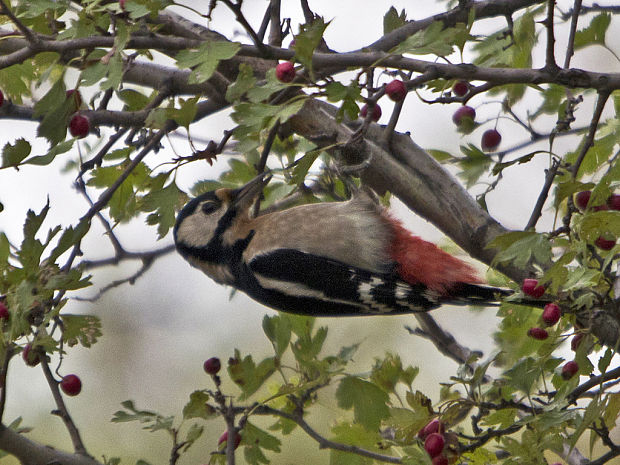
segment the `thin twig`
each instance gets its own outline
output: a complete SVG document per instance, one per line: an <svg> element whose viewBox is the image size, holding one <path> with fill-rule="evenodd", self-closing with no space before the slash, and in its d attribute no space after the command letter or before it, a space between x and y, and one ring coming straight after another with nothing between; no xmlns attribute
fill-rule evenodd
<svg viewBox="0 0 620 465"><path fill-rule="evenodd" d="M556 159L553 159L551 167L546 171L545 182L526 226L523 230L529 230L534 228L542 214L543 207L547 199L560 165L560 161Z"/></svg>
<svg viewBox="0 0 620 465"><path fill-rule="evenodd" d="M54 377L44 356L40 356L40 360L41 366L55 401L58 410L53 413L58 415L64 422L70 436L76 453L89 456L81 438L78 430L69 413L59 389L59 383Z"/></svg>
<svg viewBox="0 0 620 465"><path fill-rule="evenodd" d="M4 1L0 0L0 9L22 33L24 36L31 44L35 48L40 43L40 39L27 27L16 17Z"/></svg>
<svg viewBox="0 0 620 465"><path fill-rule="evenodd" d="M222 0L225 5L234 13L237 20L245 30L248 34L252 40L254 44L262 54L265 54L266 52L265 44L261 41L259 37L247 20L241 10L241 2L235 3L229 0Z"/></svg>
<svg viewBox="0 0 620 465"><path fill-rule="evenodd" d="M605 105L610 94L609 90L599 92L594 113L590 125L589 129L578 157L571 169L572 178L577 178L578 171L589 149L593 144L598 124Z"/></svg>
<svg viewBox="0 0 620 465"><path fill-rule="evenodd" d="M272 146L278 131L280 124L279 119L270 130L266 139L260 159L255 168L258 174L264 173L266 166L268 157ZM260 195L256 200L254 207L253 213L255 218L257 216L260 208Z"/></svg>
<svg viewBox="0 0 620 465"><path fill-rule="evenodd" d="M263 16L263 19L259 28L257 35L261 42L263 41L266 33L267 28L270 22L271 12L271 5L268 5Z"/></svg>
<svg viewBox="0 0 620 465"><path fill-rule="evenodd" d="M563 67L565 70L569 68L571 59L574 54L574 43L577 26L578 21L581 10L582 0L575 0L572 15L569 36L568 40L566 53Z"/></svg>
<svg viewBox="0 0 620 465"><path fill-rule="evenodd" d="M103 287L99 290L95 296L87 298L77 296L72 299L80 301L94 302L101 298L107 292L126 283L132 284L133 285L138 278L139 278L150 269L155 259L151 258L143 260L143 264L140 269L130 276L126 278L114 281Z"/></svg>
<svg viewBox="0 0 620 465"><path fill-rule="evenodd" d="M579 386L574 389L567 397L568 402L572 403L579 399L581 395L589 390L594 387L606 381L614 379L620 378L620 367L611 370L606 372L600 375L591 377L585 382Z"/></svg>

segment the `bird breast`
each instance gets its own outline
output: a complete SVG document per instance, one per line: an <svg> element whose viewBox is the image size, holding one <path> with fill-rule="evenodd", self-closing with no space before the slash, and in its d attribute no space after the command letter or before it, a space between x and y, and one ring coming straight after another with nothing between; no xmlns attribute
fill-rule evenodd
<svg viewBox="0 0 620 465"><path fill-rule="evenodd" d="M303 205L286 210L245 220L237 230L245 230L241 236L255 230L253 238L244 253L244 259L250 261L254 256L267 253L277 249L293 249L339 261L365 270L381 273L390 271L393 263L390 257L390 244L392 232L381 213L382 209L366 196L359 196L349 201Z"/></svg>

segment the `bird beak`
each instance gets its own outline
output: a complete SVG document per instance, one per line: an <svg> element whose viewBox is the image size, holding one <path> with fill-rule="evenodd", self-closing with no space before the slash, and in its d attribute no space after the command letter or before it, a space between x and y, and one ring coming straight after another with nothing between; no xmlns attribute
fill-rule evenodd
<svg viewBox="0 0 620 465"><path fill-rule="evenodd" d="M238 210L242 210L249 208L258 195L260 195L265 186L269 183L272 177L269 172L263 172L239 188L230 190L226 189L226 192L220 192L225 190L221 188L217 193L219 197L228 197L228 200L235 205Z"/></svg>

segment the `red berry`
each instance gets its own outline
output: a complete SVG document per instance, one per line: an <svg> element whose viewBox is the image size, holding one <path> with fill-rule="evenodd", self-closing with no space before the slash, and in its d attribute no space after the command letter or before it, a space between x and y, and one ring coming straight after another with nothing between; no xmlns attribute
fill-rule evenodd
<svg viewBox="0 0 620 465"><path fill-rule="evenodd" d="M126 6L125 3L126 5L126 0L119 0L119 4L120 8L124 11Z"/></svg>
<svg viewBox="0 0 620 465"><path fill-rule="evenodd" d="M538 327L533 327L528 330L528 336L538 340L544 340L548 338L548 333L545 329Z"/></svg>
<svg viewBox="0 0 620 465"><path fill-rule="evenodd" d="M601 236L596 239L595 244L597 247L603 250L607 251L612 249L616 244L616 240L606 239L605 237Z"/></svg>
<svg viewBox="0 0 620 465"><path fill-rule="evenodd" d="M585 210L586 209L590 199L592 192L588 190L589 191L582 191L576 194L575 201L576 206L581 210Z"/></svg>
<svg viewBox="0 0 620 465"><path fill-rule="evenodd" d="M69 125L70 134L74 137L78 137L82 138L88 135L90 128L90 123L87 117L82 115L76 114L71 118Z"/></svg>
<svg viewBox="0 0 620 465"><path fill-rule="evenodd" d="M73 110L76 111L80 108L82 104L82 100L81 93L76 89L70 89L66 91L66 98L68 99L72 99L74 106Z"/></svg>
<svg viewBox="0 0 620 465"><path fill-rule="evenodd" d="M82 384L80 379L76 374L70 374L63 377L60 383L60 387L64 393L70 396L77 396L81 391Z"/></svg>
<svg viewBox="0 0 620 465"><path fill-rule="evenodd" d="M276 67L276 76L279 81L286 83L293 81L296 75L293 63L289 62L279 63Z"/></svg>
<svg viewBox="0 0 620 465"><path fill-rule="evenodd" d="M0 320L8 320L9 318L9 311L7 306L2 302L0 302Z"/></svg>
<svg viewBox="0 0 620 465"><path fill-rule="evenodd" d="M554 303L550 303L545 306L542 314L542 318L544 322L547 326L551 326L557 323L561 316L561 312L560 307Z"/></svg>
<svg viewBox="0 0 620 465"><path fill-rule="evenodd" d="M452 90L455 95L461 97L465 96L469 91L469 83L465 81L457 81L453 86Z"/></svg>
<svg viewBox="0 0 620 465"><path fill-rule="evenodd" d="M220 359L216 357L213 357L206 360L203 365L204 370L207 374L211 375L215 375L219 372L221 368L221 364Z"/></svg>
<svg viewBox="0 0 620 465"><path fill-rule="evenodd" d="M475 109L469 106L464 105L458 108L455 112L452 117L453 122L458 126L463 125L467 123L472 125L476 115Z"/></svg>
<svg viewBox="0 0 620 465"><path fill-rule="evenodd" d="M4 95L2 91L0 89L0 108L3 105L4 101Z"/></svg>
<svg viewBox="0 0 620 465"><path fill-rule="evenodd" d="M593 208L593 211L597 212L600 211L605 211L609 210L609 207L605 204L601 205L595 206Z"/></svg>
<svg viewBox="0 0 620 465"><path fill-rule="evenodd" d="M495 129L489 129L483 133L481 140L481 146L484 151L492 151L496 149L499 145L501 141L501 134Z"/></svg>
<svg viewBox="0 0 620 465"><path fill-rule="evenodd" d="M400 102L406 97L407 93L407 89L405 85L401 80L395 79L386 85L385 90L386 93L390 99L396 102Z"/></svg>
<svg viewBox="0 0 620 465"><path fill-rule="evenodd" d="M372 121L378 121L382 114L382 110L378 104L375 104L372 111L371 118ZM368 113L368 105L364 104L360 111L360 116L365 119Z"/></svg>
<svg viewBox="0 0 620 465"><path fill-rule="evenodd" d="M608 198L607 203L608 207L613 210L617 210L616 211L620 210L620 194L613 194Z"/></svg>
<svg viewBox="0 0 620 465"><path fill-rule="evenodd" d="M225 442L227 442L228 438L228 431L225 431L220 437L218 440L218 446ZM241 435L237 432L235 434L234 449L237 449L240 443L241 439Z"/></svg>
<svg viewBox="0 0 620 465"><path fill-rule="evenodd" d="M540 298L545 292L545 288L538 285L538 280L529 278L523 281L522 287L522 291L527 295L536 298Z"/></svg>
<svg viewBox="0 0 620 465"><path fill-rule="evenodd" d="M448 465L448 459L443 454L439 454L441 455L435 456L432 460L432 465Z"/></svg>
<svg viewBox="0 0 620 465"><path fill-rule="evenodd" d="M443 450L445 443L443 435L436 433L431 433L426 439L424 444L424 448L429 455L433 458L441 454Z"/></svg>
<svg viewBox="0 0 620 465"><path fill-rule="evenodd" d="M39 358L39 354L32 350L32 344L27 344L24 348L22 353L22 357L26 364L33 367L39 364L40 362Z"/></svg>
<svg viewBox="0 0 620 465"><path fill-rule="evenodd" d="M579 371L579 367L576 361L569 361L562 367L561 374L564 379L567 380L571 378Z"/></svg>
<svg viewBox="0 0 620 465"><path fill-rule="evenodd" d="M418 435L423 439L425 439L431 434L436 433L443 434L445 430L443 423L438 419L433 419L424 427L420 431Z"/></svg>
<svg viewBox="0 0 620 465"><path fill-rule="evenodd" d="M576 352L583 339L584 335L583 333L576 333L571 340L571 350Z"/></svg>

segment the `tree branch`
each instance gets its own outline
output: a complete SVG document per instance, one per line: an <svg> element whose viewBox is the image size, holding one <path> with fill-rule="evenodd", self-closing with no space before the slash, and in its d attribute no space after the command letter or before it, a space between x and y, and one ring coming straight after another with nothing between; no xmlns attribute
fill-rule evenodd
<svg viewBox="0 0 620 465"><path fill-rule="evenodd" d="M22 465L62 464L63 465L103 465L91 457L86 455L67 453L33 441L0 423L0 449L12 455L18 459Z"/></svg>

